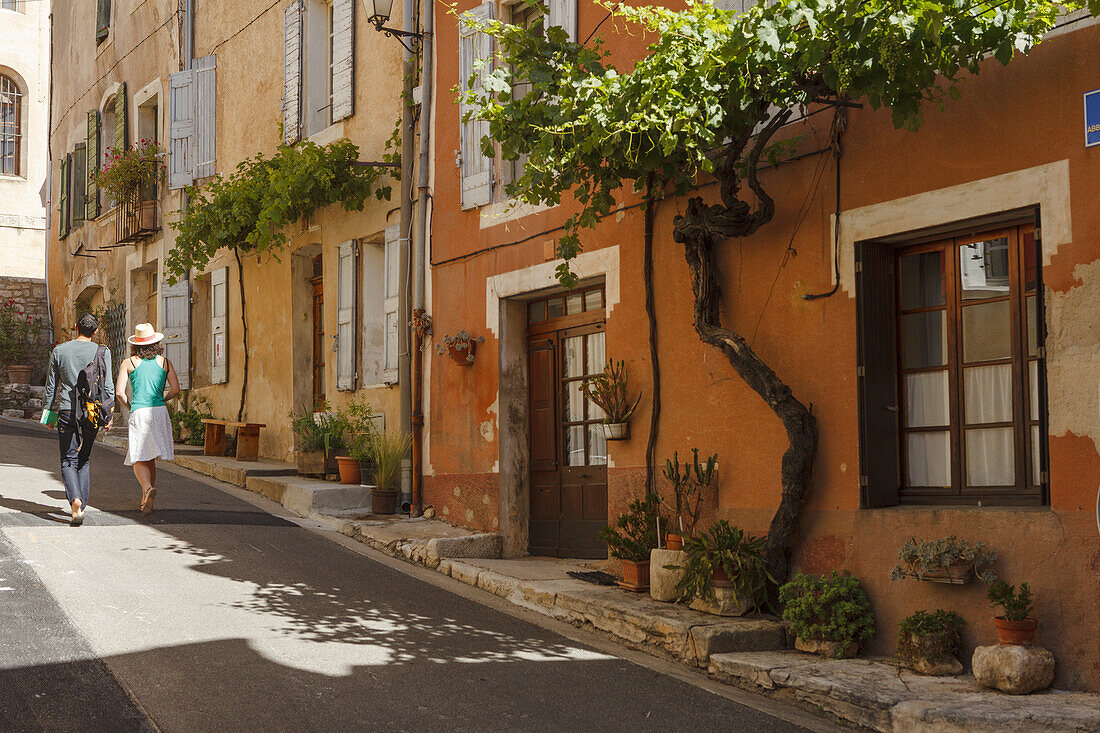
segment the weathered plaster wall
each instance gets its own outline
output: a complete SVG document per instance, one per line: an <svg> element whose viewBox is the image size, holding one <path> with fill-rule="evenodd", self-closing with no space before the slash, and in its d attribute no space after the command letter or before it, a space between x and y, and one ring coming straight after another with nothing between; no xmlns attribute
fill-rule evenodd
<svg viewBox="0 0 1100 733"><path fill-rule="evenodd" d="M1006 69L991 61L979 77L965 80L962 100L927 109L920 133L894 131L888 115L868 109L852 111L842 164L842 245L860 211L893 212L873 220L895 233L955 220L953 211L993 213L1023 205L1042 205L1048 337L1051 505L1042 509L859 509L855 301L850 286L828 298L807 302L801 295L828 291L833 285L833 161L815 156L761 174L777 205L774 220L749 240L729 243L719 259L725 275L723 316L814 411L820 429L820 446L794 561L799 570L852 569L872 596L879 632L868 651L891 655L898 621L917 609L952 608L968 619L967 645L991 642L994 632L981 584L958 587L888 579L898 550L907 537L956 535L990 544L1002 558L997 569L1014 584L1028 580L1036 594L1042 640L1058 657L1058 685L1100 689L1100 644L1092 633L1100 587L1100 539L1094 515L1100 481L1100 376L1097 372L1100 270L1100 210L1094 204L1100 149L1084 149L1081 138L1081 93L1096 87L1094 71L1100 64L1100 27L1093 24L1051 39ZM433 234L433 307L436 335L464 328L487 338L472 369L459 369L439 359L432 368L431 463L434 474L426 489L426 502L445 507L449 518L483 528L492 522L478 510L495 488L499 496L498 524L505 516L505 495L515 489L501 467L508 426L503 411L493 434L477 428L504 393L498 335L485 318L485 285L506 273L544 266L544 241L573 210L570 204L490 224L483 212L461 212L451 151L459 145L457 111L442 107L437 118L437 180ZM672 221L685 202L669 201L659 205L656 225L655 292L663 384L657 459L695 447L720 454L718 491L702 524L721 516L757 534L766 532L779 499L780 458L788 443L781 425L717 352L700 344L693 331L690 283L682 249L671 240ZM642 215L636 209L615 214L582 239L587 253L619 246L619 301L606 322L608 356L625 360L634 383L645 392L630 441L609 445L609 515L641 493L650 402L647 330L641 282ZM827 144L828 113L789 127L802 151ZM438 35L440 60L457 56L454 27L443 22ZM456 71L441 64L437 87L445 90L457 82ZM1034 178L1041 171L1039 183L996 187L975 182ZM580 33L584 36L600 19L581 10ZM994 190L1013 193L998 205ZM819 165L822 183L812 188Z"/></svg>

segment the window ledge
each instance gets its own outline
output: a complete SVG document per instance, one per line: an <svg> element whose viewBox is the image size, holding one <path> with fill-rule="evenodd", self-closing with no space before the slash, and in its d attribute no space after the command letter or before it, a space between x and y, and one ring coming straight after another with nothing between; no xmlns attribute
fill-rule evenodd
<svg viewBox="0 0 1100 733"><path fill-rule="evenodd" d="M484 229L520 219L531 215L548 211L557 207L553 205L534 205L514 199L507 200L493 203L480 207L479 228Z"/></svg>
<svg viewBox="0 0 1100 733"><path fill-rule="evenodd" d="M1052 511L1051 505L1027 505L987 504L983 505L969 504L902 504L888 507L859 507L858 512L894 512L898 511L913 512L934 512L938 513L956 511L971 512L975 511L990 512L1014 512L1047 513Z"/></svg>
<svg viewBox="0 0 1100 733"><path fill-rule="evenodd" d="M19 182L25 182L28 180L26 178L20 175L0 174L0 181Z"/></svg>
<svg viewBox="0 0 1100 733"><path fill-rule="evenodd" d="M342 120L327 127L314 133L307 138L309 141L321 146L337 141L345 136L344 121Z"/></svg>

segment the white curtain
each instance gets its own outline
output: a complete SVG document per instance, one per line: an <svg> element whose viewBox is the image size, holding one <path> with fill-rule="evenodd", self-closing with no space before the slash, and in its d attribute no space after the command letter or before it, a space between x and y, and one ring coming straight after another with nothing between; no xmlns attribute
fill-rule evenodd
<svg viewBox="0 0 1100 733"><path fill-rule="evenodd" d="M1012 395L1011 391L1012 369L1009 363L989 366L964 368L965 411L967 423L972 425L982 423L1007 422L1012 420Z"/></svg>
<svg viewBox="0 0 1100 733"><path fill-rule="evenodd" d="M951 465L949 432L945 431L908 433L907 441L908 487L945 487L951 485Z"/></svg>
<svg viewBox="0 0 1100 733"><path fill-rule="evenodd" d="M1013 440L1013 428L976 429L967 430L965 435L967 476L967 486L1012 486L1015 482L1015 474Z"/></svg>
<svg viewBox="0 0 1100 733"><path fill-rule="evenodd" d="M946 426L950 423L948 418L949 408L948 374L946 370L906 374L906 427L925 427Z"/></svg>

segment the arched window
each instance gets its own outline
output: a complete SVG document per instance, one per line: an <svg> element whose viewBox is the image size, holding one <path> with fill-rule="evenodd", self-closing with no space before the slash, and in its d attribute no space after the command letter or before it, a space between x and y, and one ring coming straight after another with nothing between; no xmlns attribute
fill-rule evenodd
<svg viewBox="0 0 1100 733"><path fill-rule="evenodd" d="M0 175L7 175L16 176L20 175L21 109L21 93L14 80L4 75L0 75Z"/></svg>

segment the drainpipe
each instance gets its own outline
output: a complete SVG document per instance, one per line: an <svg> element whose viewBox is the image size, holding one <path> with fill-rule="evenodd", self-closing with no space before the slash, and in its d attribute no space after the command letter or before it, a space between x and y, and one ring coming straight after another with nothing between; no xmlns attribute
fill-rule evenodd
<svg viewBox="0 0 1100 733"><path fill-rule="evenodd" d="M418 201L416 236L411 258L413 286L412 309L412 385L413 389L412 420L412 499L409 516L421 516L423 503L422 481L423 463L423 362L422 352L424 336L430 333L430 318L425 311L425 273L429 179L431 114L432 101L434 22L434 0L428 0L424 4L422 19L422 62L421 83L422 87L420 123Z"/></svg>
<svg viewBox="0 0 1100 733"><path fill-rule="evenodd" d="M50 50L47 71L49 75L47 115L47 156L46 195L44 264L46 293L47 315L50 325L52 340L56 337L56 329L52 315L52 306L50 294L50 242L52 227L52 173L53 169L52 150L52 122L54 77L53 70L54 48L54 17L52 12L48 15L49 27L49 46Z"/></svg>
<svg viewBox="0 0 1100 733"><path fill-rule="evenodd" d="M400 431L404 436L412 432L412 403L409 324L412 320L410 281L410 240L413 215L414 145L414 110L412 101L416 60L414 52L402 45L401 165L399 240L399 305L400 323L406 327L398 328L398 381L400 393ZM403 29L415 29L416 17L416 0L405 0L403 4ZM410 461L403 460L401 474L402 504L405 497L411 495Z"/></svg>

